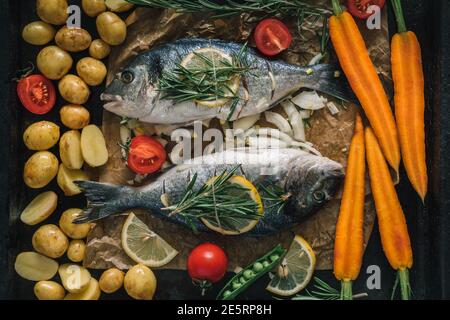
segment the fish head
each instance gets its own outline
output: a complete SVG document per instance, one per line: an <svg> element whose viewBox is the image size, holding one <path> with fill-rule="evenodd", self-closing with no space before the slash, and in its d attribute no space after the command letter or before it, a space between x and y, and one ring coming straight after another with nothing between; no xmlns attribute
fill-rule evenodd
<svg viewBox="0 0 450 320"><path fill-rule="evenodd" d="M286 182L285 189L292 196L288 202L288 212L297 216L300 221L306 214L314 212L336 195L340 188L344 175L343 167L338 163L325 158L318 158L314 161L309 161L305 162L300 160L295 160L299 163L293 165L290 171Z"/></svg>
<svg viewBox="0 0 450 320"><path fill-rule="evenodd" d="M129 64L118 72L115 76L113 81L107 87L101 96L101 100L105 102L104 108L109 111L123 117L134 118L139 119L149 114L158 96L158 92L156 86L158 80L161 72L159 56L156 54L139 55Z"/></svg>

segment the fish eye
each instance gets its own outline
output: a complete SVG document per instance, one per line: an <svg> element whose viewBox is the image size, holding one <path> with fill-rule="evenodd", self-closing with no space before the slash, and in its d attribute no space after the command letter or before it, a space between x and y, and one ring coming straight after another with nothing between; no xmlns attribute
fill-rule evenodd
<svg viewBox="0 0 450 320"><path fill-rule="evenodd" d="M317 191L313 192L313 195L312 195L315 201L320 202L324 201L326 197L325 193L322 191Z"/></svg>
<svg viewBox="0 0 450 320"><path fill-rule="evenodd" d="M134 76L132 72L126 70L121 73L121 77L120 77L123 82L128 84L130 83L134 80Z"/></svg>

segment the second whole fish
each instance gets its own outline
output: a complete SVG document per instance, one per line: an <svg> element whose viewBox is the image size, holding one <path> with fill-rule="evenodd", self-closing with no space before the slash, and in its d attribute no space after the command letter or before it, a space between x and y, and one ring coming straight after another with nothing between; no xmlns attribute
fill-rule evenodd
<svg viewBox="0 0 450 320"><path fill-rule="evenodd" d="M172 71L187 56L201 49L210 48L222 52L228 56L236 56L241 52L243 45L236 43L217 40L196 38L188 38L161 45L139 55L117 74L100 98L105 102L104 108L122 117L134 118L144 122L156 124L181 124L216 118L223 120L235 120L239 118L260 113L273 107L302 88L307 88L319 91L344 100L351 100L353 96L344 77L339 74L338 69L334 65L325 64L303 67L287 63L280 60L269 60L263 57L251 48L247 48L244 58L253 71L241 77L237 95L240 99L237 107L233 110L231 101L220 107L211 107L201 105L192 100L176 103L168 98L164 98L162 92L158 90L158 85L163 73Z"/></svg>

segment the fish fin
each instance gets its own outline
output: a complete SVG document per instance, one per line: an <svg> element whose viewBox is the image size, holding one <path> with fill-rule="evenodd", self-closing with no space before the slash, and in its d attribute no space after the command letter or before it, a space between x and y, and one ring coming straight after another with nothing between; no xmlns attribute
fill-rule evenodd
<svg viewBox="0 0 450 320"><path fill-rule="evenodd" d="M84 192L88 202L86 207L81 215L74 220L74 223L78 224L90 222L102 219L111 215L123 213L122 212L133 207L133 203L131 203L135 197L131 196L135 191L130 187L90 181L73 181Z"/></svg>
<svg viewBox="0 0 450 320"><path fill-rule="evenodd" d="M351 102L359 105L359 101L353 92L344 74L341 69L337 66L332 64L319 64L309 68L309 70L312 70L313 81L306 84L305 87L311 89L316 90L347 102Z"/></svg>

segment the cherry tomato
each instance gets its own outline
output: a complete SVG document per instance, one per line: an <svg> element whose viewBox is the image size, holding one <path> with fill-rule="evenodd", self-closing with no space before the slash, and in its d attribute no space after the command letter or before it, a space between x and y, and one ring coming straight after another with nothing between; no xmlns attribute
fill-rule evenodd
<svg viewBox="0 0 450 320"><path fill-rule="evenodd" d="M211 283L215 283L221 280L224 276L227 270L228 260L224 251L216 245L209 243L205 243L194 248L188 257L187 264L187 269L190 276L193 280L200 282L205 281Z"/></svg>
<svg viewBox="0 0 450 320"><path fill-rule="evenodd" d="M140 174L148 174L153 173L159 170L162 166L166 160L166 152L164 148L161 143L154 139L147 136L137 136L132 139L129 150L128 155L128 159L127 163L130 169L134 172Z"/></svg>
<svg viewBox="0 0 450 320"><path fill-rule="evenodd" d="M24 107L32 113L41 115L47 113L54 107L56 100L56 93L55 88L52 82L44 76L35 74L23 78L19 80L17 87L17 92L20 100Z"/></svg>
<svg viewBox="0 0 450 320"><path fill-rule="evenodd" d="M276 19L270 18L271 19L266 19L260 22L257 26L254 33L254 39L256 43L257 47L264 55L269 56L273 56L278 54L289 47L292 41L292 37L288 29L285 24L280 21Z"/></svg>
<svg viewBox="0 0 450 320"><path fill-rule="evenodd" d="M369 18L372 14L373 13L367 12L368 7L372 5L376 5L380 7L381 10L383 8L385 4L385 0L348 0L347 3L347 7L350 13L354 16L361 19L365 19Z"/></svg>

